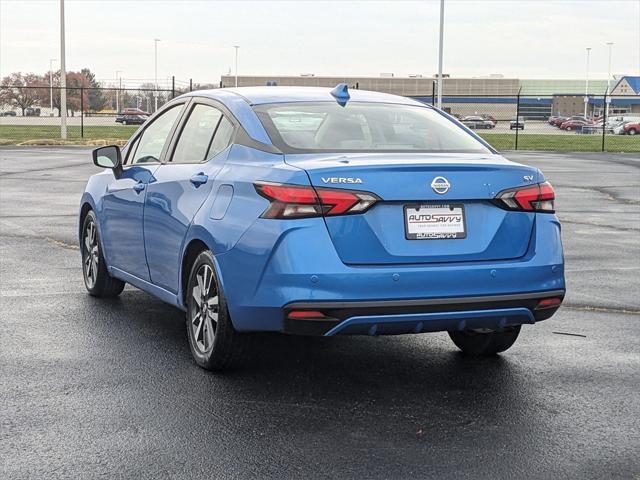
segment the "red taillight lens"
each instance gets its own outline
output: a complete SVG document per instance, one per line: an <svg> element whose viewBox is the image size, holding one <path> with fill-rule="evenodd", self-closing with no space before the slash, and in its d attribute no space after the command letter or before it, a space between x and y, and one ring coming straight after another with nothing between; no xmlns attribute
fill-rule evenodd
<svg viewBox="0 0 640 480"><path fill-rule="evenodd" d="M321 319L328 318L325 314L319 311L307 311L295 310L288 313L288 318L293 319Z"/></svg>
<svg viewBox="0 0 640 480"><path fill-rule="evenodd" d="M500 201L501 205L511 210L530 211L550 213L554 213L554 206L555 194L553 188L550 183L546 182L545 183L504 191L495 198Z"/></svg>
<svg viewBox="0 0 640 480"><path fill-rule="evenodd" d="M550 297L552 298L547 298L540 300L535 308L537 310L559 307L563 300L559 297Z"/></svg>
<svg viewBox="0 0 640 480"><path fill-rule="evenodd" d="M372 193L347 190L323 188L315 188L311 186L299 186L282 184L262 183L253 184L258 193L269 200L271 204L261 216L265 218L302 218L320 216L328 216L361 213L368 210L379 198Z"/></svg>

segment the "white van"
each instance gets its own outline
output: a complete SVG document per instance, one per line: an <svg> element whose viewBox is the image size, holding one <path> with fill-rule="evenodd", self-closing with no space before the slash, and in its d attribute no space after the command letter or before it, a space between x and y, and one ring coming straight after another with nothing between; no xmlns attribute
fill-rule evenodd
<svg viewBox="0 0 640 480"><path fill-rule="evenodd" d="M607 121L614 122L622 123L631 122L640 122L640 115L638 114L625 114L623 115L617 115L611 116L607 118Z"/></svg>

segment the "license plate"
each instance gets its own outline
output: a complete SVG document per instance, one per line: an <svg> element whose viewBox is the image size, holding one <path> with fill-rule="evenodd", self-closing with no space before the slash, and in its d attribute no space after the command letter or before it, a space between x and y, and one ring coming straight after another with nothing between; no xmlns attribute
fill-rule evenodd
<svg viewBox="0 0 640 480"><path fill-rule="evenodd" d="M466 234L464 214L464 206L461 204L422 204L420 205L405 205L404 209L405 227L406 238L410 240L453 239L462 239L466 238Z"/></svg>

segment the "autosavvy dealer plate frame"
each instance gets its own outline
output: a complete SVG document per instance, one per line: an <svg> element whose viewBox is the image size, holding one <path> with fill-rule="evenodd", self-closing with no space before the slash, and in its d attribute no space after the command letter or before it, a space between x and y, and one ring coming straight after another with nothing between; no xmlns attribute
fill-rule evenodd
<svg viewBox="0 0 640 480"><path fill-rule="evenodd" d="M446 240L465 239L467 236L467 229L464 205L460 203L449 203L445 204L441 203L416 203L412 204L405 204L403 207L403 212L405 235L406 240ZM452 210L459 208L462 216L462 232L450 233L440 233L431 235L419 236L419 233L409 233L408 216L407 209L417 209L448 209L442 213L452 212Z"/></svg>

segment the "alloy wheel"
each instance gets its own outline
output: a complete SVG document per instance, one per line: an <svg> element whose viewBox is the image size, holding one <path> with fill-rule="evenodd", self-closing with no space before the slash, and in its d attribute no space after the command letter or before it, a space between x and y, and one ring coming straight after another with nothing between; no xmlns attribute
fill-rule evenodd
<svg viewBox="0 0 640 480"><path fill-rule="evenodd" d="M190 325L193 340L200 353L204 354L208 353L212 350L218 321L219 307L219 301L211 266L205 264L200 266L195 277L196 283L193 287L192 292L192 304L190 320Z"/></svg>
<svg viewBox="0 0 640 480"><path fill-rule="evenodd" d="M97 236L96 226L93 221L89 221L86 226L84 234L83 262L85 278L88 287L92 289L95 285L97 280L99 260L99 250Z"/></svg>

